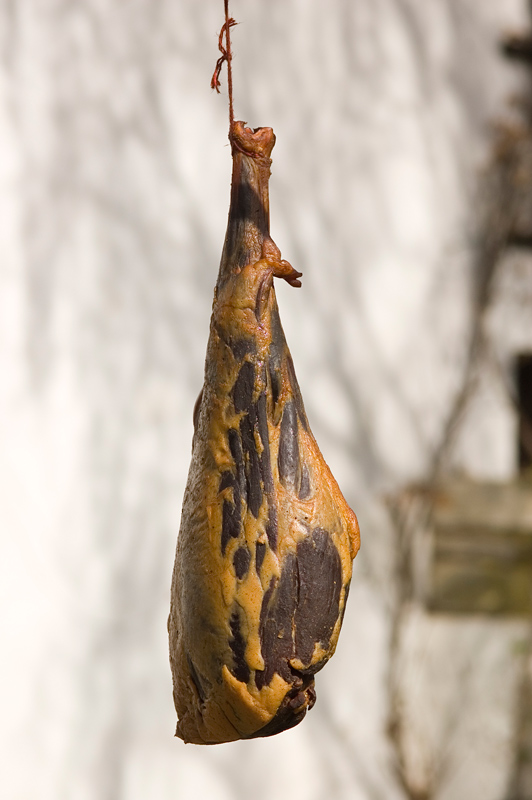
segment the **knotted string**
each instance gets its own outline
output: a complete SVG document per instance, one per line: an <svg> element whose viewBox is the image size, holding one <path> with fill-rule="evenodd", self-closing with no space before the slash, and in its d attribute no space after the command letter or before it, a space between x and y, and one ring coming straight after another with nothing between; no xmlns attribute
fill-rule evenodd
<svg viewBox="0 0 532 800"><path fill-rule="evenodd" d="M211 88L216 90L219 94L220 90L220 74L224 63L227 63L228 85L229 109L229 129L230 135L232 130L234 122L233 99L232 70L232 57L230 35L230 28L237 24L235 20L229 17L229 0L224 0L225 20L219 35L218 47L222 55L218 58L214 72L211 81Z"/></svg>

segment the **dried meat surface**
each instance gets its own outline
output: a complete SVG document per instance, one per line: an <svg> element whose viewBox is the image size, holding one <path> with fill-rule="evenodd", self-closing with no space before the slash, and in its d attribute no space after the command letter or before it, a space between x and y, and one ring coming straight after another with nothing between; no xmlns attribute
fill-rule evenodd
<svg viewBox="0 0 532 800"><path fill-rule="evenodd" d="M228 226L215 294L206 360L204 386L196 409L192 459L184 500L173 578L169 633L175 704L178 716L176 735L188 742L210 744L276 734L299 723L315 702L314 675L334 653L346 604L353 560L360 544L357 519L343 497L311 433L279 315L273 281L278 276L298 287L300 275L281 256L269 233L268 179L275 136L270 128L251 130L238 121L232 128L233 175Z"/></svg>

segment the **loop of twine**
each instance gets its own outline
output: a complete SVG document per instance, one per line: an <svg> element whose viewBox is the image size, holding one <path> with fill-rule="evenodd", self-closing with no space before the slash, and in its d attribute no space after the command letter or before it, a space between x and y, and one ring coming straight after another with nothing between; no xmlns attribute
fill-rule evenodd
<svg viewBox="0 0 532 800"><path fill-rule="evenodd" d="M211 88L220 93L220 74L224 63L227 63L228 84L230 135L232 130L234 121L233 102L232 75L232 57L230 37L230 28L237 24L235 20L229 17L228 0L224 0L225 17L225 21L220 31L218 45L219 50L222 55L218 58L214 72L211 81Z"/></svg>

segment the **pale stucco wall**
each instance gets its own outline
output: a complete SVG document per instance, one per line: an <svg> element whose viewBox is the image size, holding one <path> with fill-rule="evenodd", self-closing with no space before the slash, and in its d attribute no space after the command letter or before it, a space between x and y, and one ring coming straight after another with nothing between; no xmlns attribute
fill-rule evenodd
<svg viewBox="0 0 532 800"><path fill-rule="evenodd" d="M304 273L303 290L279 287L280 309L314 432L343 490L360 517L363 541L340 646L334 659L317 681L318 705L301 727L270 740L203 749L176 742L165 629L172 562L190 450L192 407L201 382L211 300L227 214L230 170L225 101L209 91L222 3L138 0L125 3L7 0L0 4L0 498L1 740L4 796L18 800L111 800L270 797L392 800L403 797L386 733L389 619L394 587L391 529L381 495L424 475L461 378L469 323L471 231L477 170L489 153L488 121L504 111L507 96L519 86L518 71L502 61L495 48L501 32L526 20L524 0L338 0L326 5L315 0L233 0L236 114L253 126L272 125L277 135L271 186L271 230L285 257ZM489 657L492 628L468 642L485 654L472 690L510 676L475 736L485 736L463 779L437 797L471 798L471 782L481 780L483 800L500 800L509 768L516 669L503 656L522 632L512 630ZM441 651L445 659L458 640L451 636ZM494 471L507 469L495 454Z"/></svg>

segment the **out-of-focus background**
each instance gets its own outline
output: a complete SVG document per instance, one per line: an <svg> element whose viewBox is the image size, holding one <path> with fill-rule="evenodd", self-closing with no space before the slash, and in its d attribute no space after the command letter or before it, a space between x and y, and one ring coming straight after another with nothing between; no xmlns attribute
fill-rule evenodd
<svg viewBox="0 0 532 800"><path fill-rule="evenodd" d="M230 175L226 98L209 90L223 12L222 0L81 0L0 0L0 754L3 798L10 800L210 800L285 798L292 800L529 800L532 796L531 588L532 564L532 241L531 13L526 0L232 0L236 118L276 130L271 193L271 231L283 254L304 276L301 291L278 285L281 314L314 433L361 525L362 544L337 655L317 678L318 704L300 726L275 738L204 748L176 741L166 634L170 579L190 453L193 405L201 384L211 302L227 217Z"/></svg>

